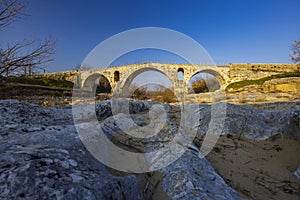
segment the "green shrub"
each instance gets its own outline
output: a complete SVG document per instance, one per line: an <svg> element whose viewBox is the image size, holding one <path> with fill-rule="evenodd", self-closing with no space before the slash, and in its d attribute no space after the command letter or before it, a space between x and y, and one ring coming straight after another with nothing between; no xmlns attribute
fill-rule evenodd
<svg viewBox="0 0 300 200"><path fill-rule="evenodd" d="M57 80L44 77L5 77L5 82L7 83L11 83L24 84L31 85L44 86L62 88L73 88L73 83L69 81L63 80Z"/></svg>

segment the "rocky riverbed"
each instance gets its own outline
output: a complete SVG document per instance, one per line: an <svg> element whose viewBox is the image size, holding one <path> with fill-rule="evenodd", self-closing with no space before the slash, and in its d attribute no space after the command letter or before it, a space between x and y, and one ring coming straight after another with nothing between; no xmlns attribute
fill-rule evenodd
<svg viewBox="0 0 300 200"><path fill-rule="evenodd" d="M150 107L156 103L142 102L134 102L130 104L129 115L120 113L112 116L111 105L109 100L95 105L97 122L104 132L114 144L128 151L137 152L145 152L164 147L171 142L184 122L184 130L196 131L196 137L181 157L167 167L148 173L122 172L107 167L93 157L83 144L77 132L72 115L72 107L45 107L13 100L1 100L0 105L0 181L0 199L248 199L264 199L268 198L279 199L299 199L300 193L299 165L300 141L300 109L296 106L281 110L271 110L257 109L247 106L241 106L224 103L219 103L217 108L226 108L225 119L222 125L210 125L211 120L217 116L211 105L194 105L193 109L158 104L166 111L166 123L161 129L156 137L149 139L130 137L121 130L116 121L128 117L141 127L147 126L151 122ZM206 157L202 156L201 148L205 139L205 135L211 128L221 135L213 149ZM92 123L83 113L81 123L86 126ZM123 123L126 128L130 129L131 124Z"/></svg>

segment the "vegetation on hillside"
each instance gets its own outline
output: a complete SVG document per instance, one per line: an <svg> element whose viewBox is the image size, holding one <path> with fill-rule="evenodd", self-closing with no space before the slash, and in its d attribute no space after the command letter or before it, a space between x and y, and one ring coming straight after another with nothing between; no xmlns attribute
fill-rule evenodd
<svg viewBox="0 0 300 200"><path fill-rule="evenodd" d="M32 87L33 86L44 86L49 87L56 88L73 89L73 83L69 81L65 80L57 80L44 77L27 77L21 76L23 77L3 77L1 78L1 82L2 84L15 85L15 86L19 85L23 87L28 86Z"/></svg>
<svg viewBox="0 0 300 200"><path fill-rule="evenodd" d="M292 72L288 73L280 74L273 75L259 79L253 80L245 80L237 82L232 83L227 86L226 90L231 89L237 89L250 85L261 85L265 82L274 79L284 78L295 77L300 77L300 72Z"/></svg>

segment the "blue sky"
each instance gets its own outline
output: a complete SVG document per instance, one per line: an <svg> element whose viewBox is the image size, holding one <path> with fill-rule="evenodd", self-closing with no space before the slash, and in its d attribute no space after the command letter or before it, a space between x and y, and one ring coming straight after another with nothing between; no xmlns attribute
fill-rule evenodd
<svg viewBox="0 0 300 200"><path fill-rule="evenodd" d="M222 0L190 1L143 1L139 0L113 1L99 1L53 0L49 1L31 0L28 4L27 13L31 15L24 18L15 23L11 28L0 32L1 42L16 42L25 38L37 38L42 39L50 35L57 38L55 61L48 64L48 71L62 71L74 69L77 64L81 63L91 50L102 41L115 34L129 29L141 27L162 27L176 30L185 34L199 42L211 56L217 64L238 63L291 63L289 56L292 43L294 39L300 39L300 28L299 24L300 14L300 0L244 0L228 1ZM173 55L147 51L133 53L117 60L114 64L126 64L150 61L167 62L181 62Z"/></svg>

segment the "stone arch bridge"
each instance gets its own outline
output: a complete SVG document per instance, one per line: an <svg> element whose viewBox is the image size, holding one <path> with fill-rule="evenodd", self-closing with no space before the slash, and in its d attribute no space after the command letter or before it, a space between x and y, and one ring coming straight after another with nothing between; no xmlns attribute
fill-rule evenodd
<svg viewBox="0 0 300 200"><path fill-rule="evenodd" d="M173 91L175 95L177 95L188 92L188 84L191 78L196 74L205 72L210 74L214 76L219 82L222 90L230 83L230 79L228 76L228 67L224 66L225 67L207 66L203 65L181 64L172 64L150 63L144 63L142 64L135 64L131 65L108 68L97 70L90 70L80 71L77 75L77 84L82 88L86 90L91 90L95 84L95 81L100 77L105 77L109 82L113 92L120 95L128 90L130 85L135 77L144 72L149 71L155 71L159 72L163 74L169 79L173 86ZM178 73L182 74L181 78L179 78Z"/></svg>
<svg viewBox="0 0 300 200"><path fill-rule="evenodd" d="M135 64L110 68L106 68L97 70L73 71L62 72L40 75L55 79L63 79L71 81L81 88L91 90L95 85L95 81L101 76L105 77L108 81L114 93L121 93L125 91L136 76L146 71L158 71L165 75L173 85L174 94L176 95L189 92L187 87L189 81L196 73L206 72L216 77L220 84L221 89L225 89L229 84L244 80L253 80L262 78L273 75L293 72L300 72L300 65L294 64L254 64L250 63L246 64L231 64L224 66L208 66L204 65L182 64L145 63L140 64ZM178 77L178 72L180 72L184 75L181 81ZM200 95L205 95L204 93Z"/></svg>

